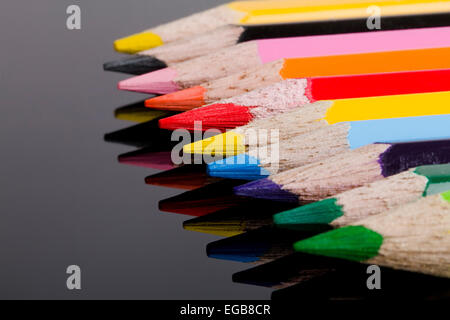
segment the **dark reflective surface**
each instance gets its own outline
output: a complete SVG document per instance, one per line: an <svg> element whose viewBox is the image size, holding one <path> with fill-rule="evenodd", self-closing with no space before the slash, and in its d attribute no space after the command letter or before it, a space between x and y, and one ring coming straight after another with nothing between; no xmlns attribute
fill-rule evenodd
<svg viewBox="0 0 450 320"><path fill-rule="evenodd" d="M158 201L178 194L183 191L146 185L144 178L159 171L123 165L117 163L117 156L136 149L128 146L103 142L103 135L134 124L114 119L114 109L144 99L145 95L119 92L115 89L117 81L124 79L124 75L103 72L102 63L121 57L111 49L114 39L213 5L221 1L206 0L186 1L182 0L158 1L137 0L57 1L43 0L39 1L7 0L0 3L1 71L0 75L1 105L0 130L1 151L0 180L0 298L137 298L160 299L217 299L270 298L270 290L231 283L231 274L246 267L240 264L207 259L204 246L218 237L182 230L182 222L190 217L158 212ZM69 292L66 288L66 267L74 263L82 268L82 292ZM66 7L74 3L80 5L82 12L82 31L66 30Z"/></svg>

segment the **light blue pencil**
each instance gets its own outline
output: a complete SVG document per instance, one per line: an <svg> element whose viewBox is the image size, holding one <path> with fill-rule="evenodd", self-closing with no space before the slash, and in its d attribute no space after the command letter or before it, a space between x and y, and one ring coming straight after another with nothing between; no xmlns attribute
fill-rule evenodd
<svg viewBox="0 0 450 320"><path fill-rule="evenodd" d="M401 118L363 121L344 122L328 126L310 133L298 136L285 141L280 141L278 149L272 145L262 152L260 148L252 151L257 155L243 154L218 161L209 164L207 168L209 176L233 179L254 180L260 179L277 173L325 159L336 154L374 143L399 143L450 139L450 114L445 115Z"/></svg>

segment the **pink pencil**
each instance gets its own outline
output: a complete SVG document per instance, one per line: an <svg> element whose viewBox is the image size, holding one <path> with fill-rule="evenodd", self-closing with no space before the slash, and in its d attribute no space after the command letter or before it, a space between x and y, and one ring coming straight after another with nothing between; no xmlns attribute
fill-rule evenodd
<svg viewBox="0 0 450 320"><path fill-rule="evenodd" d="M450 47L450 27L437 27L433 28L413 29L389 31L374 31L362 33L357 33L300 37L258 40L239 44L235 46L175 65L171 67L121 81L118 89L148 93L166 94L198 85L242 71L257 68L263 64L285 58L296 58L326 56L408 50Z"/></svg>

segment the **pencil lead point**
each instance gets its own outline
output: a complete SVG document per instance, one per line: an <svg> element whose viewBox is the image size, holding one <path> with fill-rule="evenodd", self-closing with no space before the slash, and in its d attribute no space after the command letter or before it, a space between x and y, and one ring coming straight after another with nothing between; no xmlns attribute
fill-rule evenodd
<svg viewBox="0 0 450 320"><path fill-rule="evenodd" d="M155 98L149 99L145 102L146 107L153 108L162 108L170 110L189 110L197 108L203 106L205 103L204 97L206 89L201 86L194 87L171 93Z"/></svg>
<svg viewBox="0 0 450 320"><path fill-rule="evenodd" d="M118 87L121 90L133 91L145 93L156 94L165 94L174 92L180 89L176 82L174 81L177 75L176 70L169 68L166 68L159 70L138 76L133 77L119 82Z"/></svg>
<svg viewBox="0 0 450 320"><path fill-rule="evenodd" d="M226 178L230 179L251 180L255 180L264 178L270 175L270 172L264 168L260 166L260 162L257 158L250 156L246 154L239 154L239 155L227 158L208 164L207 168L207 172L210 176L215 177Z"/></svg>
<svg viewBox="0 0 450 320"><path fill-rule="evenodd" d="M364 261L372 258L378 255L378 252L383 242L383 237L379 234L362 226L348 226L321 234L305 240L300 241L294 244L294 250L319 255L355 261Z"/></svg>
<svg viewBox="0 0 450 320"><path fill-rule="evenodd" d="M292 203L298 203L299 201L298 196L287 191L282 189L279 185L269 179L260 179L262 180L253 181L243 185L234 188L235 195L240 196L263 199L267 199L275 201L287 202Z"/></svg>
<svg viewBox="0 0 450 320"><path fill-rule="evenodd" d="M118 72L135 75L140 75L162 69L167 67L166 63L152 56L144 56L136 55L134 56L128 57L121 59L104 63L103 67L105 71L109 71Z"/></svg>
<svg viewBox="0 0 450 320"><path fill-rule="evenodd" d="M198 154L219 155L228 156L232 156L240 154L246 151L243 135L230 131L223 134L218 135L199 141L183 146L183 153Z"/></svg>
<svg viewBox="0 0 450 320"><path fill-rule="evenodd" d="M341 206L337 204L337 200L334 198L326 199L321 201L306 205L274 215L274 223L281 227L293 227L296 225L321 224L328 224L340 217L344 214Z"/></svg>
<svg viewBox="0 0 450 320"><path fill-rule="evenodd" d="M154 33L150 32L142 32L119 39L114 42L114 49L119 52L124 53L133 54L149 49L159 46L163 45L163 42L160 36Z"/></svg>
<svg viewBox="0 0 450 320"><path fill-rule="evenodd" d="M160 121L160 127L163 128L172 130L179 129L184 129L194 131L204 131L212 129L217 129L223 132L241 126L248 124L253 118L248 106L242 106L231 103L216 103L192 110L186 112L172 117L165 118ZM201 124L201 128L197 128L195 124ZM166 109L165 107L161 107L161 109Z"/></svg>

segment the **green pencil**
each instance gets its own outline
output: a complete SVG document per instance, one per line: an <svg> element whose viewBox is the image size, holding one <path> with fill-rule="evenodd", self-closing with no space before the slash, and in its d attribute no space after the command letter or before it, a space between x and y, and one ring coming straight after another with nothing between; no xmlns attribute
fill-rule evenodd
<svg viewBox="0 0 450 320"><path fill-rule="evenodd" d="M297 228L303 225L316 224L330 224L334 227L340 227L345 226L370 216L378 214L410 202L418 200L423 197L450 190L450 164L437 165L421 166L416 168L361 187L344 192L339 194L334 197L279 213L274 216L274 223L280 227Z"/></svg>
<svg viewBox="0 0 450 320"><path fill-rule="evenodd" d="M364 219L351 226L341 228L295 243L293 248L297 251L339 258L416 272L444 277L450 277L450 191L441 194L430 196L387 212Z"/></svg>

